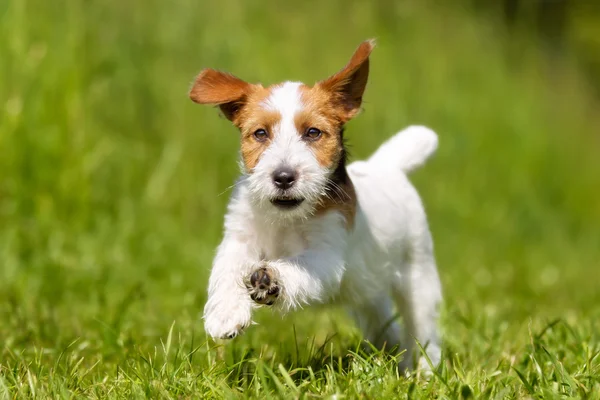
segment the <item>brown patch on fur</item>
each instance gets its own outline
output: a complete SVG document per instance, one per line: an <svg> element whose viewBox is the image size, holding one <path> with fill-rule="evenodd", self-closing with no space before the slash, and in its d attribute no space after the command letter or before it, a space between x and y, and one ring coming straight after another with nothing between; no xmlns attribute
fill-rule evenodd
<svg viewBox="0 0 600 400"><path fill-rule="evenodd" d="M251 117L245 118L240 118L239 128L241 133L241 146L240 144L242 158L246 170L251 171L257 164L262 154L268 147L273 137L273 126L278 122L281 117L279 113L262 109L258 109ZM254 132L259 129L263 129L269 134L269 138L262 142L257 140L254 136Z"/></svg>
<svg viewBox="0 0 600 400"><path fill-rule="evenodd" d="M328 185L327 193L328 195L322 198L314 213L317 215L322 214L334 210L340 212L345 218L347 230L350 230L354 225L357 204L357 200L355 190L351 180L346 174L347 180L344 182L337 183L334 185Z"/></svg>
<svg viewBox="0 0 600 400"><path fill-rule="evenodd" d="M244 105L234 119L233 122L239 129L241 134L241 152L244 165L247 171L251 171L257 164L262 154L268 147L273 139L274 131L274 126L281 120L281 115L277 112L265 109L262 104L271 94L272 87L266 88L261 87L253 91L248 95ZM262 142L257 140L253 134L259 129L264 129L269 135L268 139Z"/></svg>
<svg viewBox="0 0 600 400"><path fill-rule="evenodd" d="M343 125L343 119L339 112L338 108L334 106L331 100L331 94L317 86L312 88L301 85L300 90L303 109L295 115L295 125L297 130L300 135L304 135L310 127L319 129L322 133L321 137L314 141L306 141L306 143L312 150L320 165L327 168L335 168L344 149L341 137L339 133Z"/></svg>

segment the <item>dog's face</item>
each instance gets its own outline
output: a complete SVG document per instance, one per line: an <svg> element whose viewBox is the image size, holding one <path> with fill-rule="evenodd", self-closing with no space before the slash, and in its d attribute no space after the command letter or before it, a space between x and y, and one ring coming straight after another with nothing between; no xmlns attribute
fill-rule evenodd
<svg viewBox="0 0 600 400"><path fill-rule="evenodd" d="M328 187L338 184L332 177L345 158L342 134L343 125L358 113L367 81L369 68L369 56L374 46L374 41L366 41L360 45L345 68L329 78L310 87L301 83L287 82L265 88L259 84L250 84L232 75L207 68L198 75L190 92L190 98L197 103L218 105L225 116L237 126L241 133L241 155L244 172L248 177L252 202L266 213L270 213L278 218L302 218L311 215L328 195Z"/></svg>

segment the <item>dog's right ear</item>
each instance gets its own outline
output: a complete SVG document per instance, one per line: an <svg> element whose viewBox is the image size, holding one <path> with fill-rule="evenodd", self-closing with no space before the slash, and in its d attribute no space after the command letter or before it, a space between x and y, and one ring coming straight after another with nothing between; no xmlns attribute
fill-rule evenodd
<svg viewBox="0 0 600 400"><path fill-rule="evenodd" d="M208 68L201 71L195 80L189 94L190 99L196 103L218 105L225 117L231 121L235 118L236 114L242 107L252 85L230 74L212 69Z"/></svg>

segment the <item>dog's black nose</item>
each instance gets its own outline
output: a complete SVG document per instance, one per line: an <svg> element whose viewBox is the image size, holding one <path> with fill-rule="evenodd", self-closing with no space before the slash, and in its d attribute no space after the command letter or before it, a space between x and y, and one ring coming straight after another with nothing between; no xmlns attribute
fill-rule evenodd
<svg viewBox="0 0 600 400"><path fill-rule="evenodd" d="M283 167L276 170L273 174L273 181L275 186L280 189L284 190L288 189L292 187L296 179L296 175L295 171L288 167Z"/></svg>

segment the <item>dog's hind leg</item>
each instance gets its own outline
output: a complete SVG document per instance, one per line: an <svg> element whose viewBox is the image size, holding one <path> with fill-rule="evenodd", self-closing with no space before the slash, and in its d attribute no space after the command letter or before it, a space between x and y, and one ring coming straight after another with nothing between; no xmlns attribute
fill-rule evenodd
<svg viewBox="0 0 600 400"><path fill-rule="evenodd" d="M379 296L367 300L360 304L350 304L346 306L348 312L362 332L365 339L376 348L389 350L393 349L397 350L400 344L401 336L401 331L398 321L398 317L394 309L393 302L388 293L384 293Z"/></svg>
<svg viewBox="0 0 600 400"><path fill-rule="evenodd" d="M438 309L442 299L441 287L433 253L433 248L430 234L428 232L413 240L413 245L409 250L408 259L403 268L395 273L392 288L397 307L404 320L405 330L402 344L408 349L400 366L406 369L412 369L417 357L419 368L429 369L427 361L422 357L416 345L416 340L420 343L434 366L440 362L441 356L441 349L437 323L438 315Z"/></svg>

